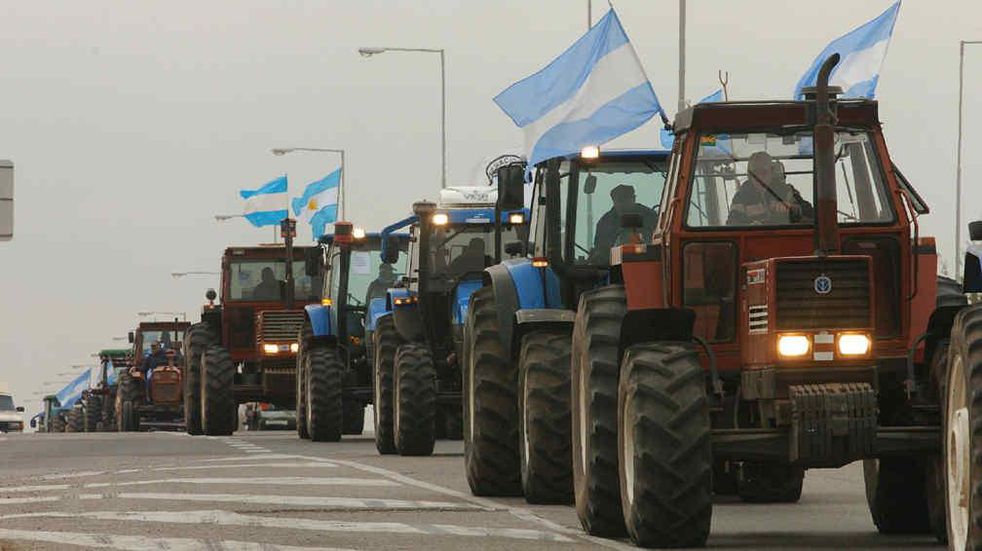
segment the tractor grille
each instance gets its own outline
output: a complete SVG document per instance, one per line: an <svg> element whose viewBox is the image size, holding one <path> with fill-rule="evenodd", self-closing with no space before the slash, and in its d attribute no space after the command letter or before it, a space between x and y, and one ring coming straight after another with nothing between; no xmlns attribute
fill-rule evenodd
<svg viewBox="0 0 982 551"><path fill-rule="evenodd" d="M181 371L172 367L155 369L152 376L151 392L153 401L158 404L169 403L180 403L181 399Z"/></svg>
<svg viewBox="0 0 982 551"><path fill-rule="evenodd" d="M278 311L264 311L257 314L257 324L260 341L266 343L280 343L295 342L304 322L304 311L280 310Z"/></svg>
<svg viewBox="0 0 982 551"><path fill-rule="evenodd" d="M862 329L870 327L870 297L868 265L866 259L848 259L799 262L781 262L777 264L776 287L777 304L776 313L776 325L779 330L833 329ZM816 278L826 275L831 281L831 291L826 294L816 292Z"/></svg>

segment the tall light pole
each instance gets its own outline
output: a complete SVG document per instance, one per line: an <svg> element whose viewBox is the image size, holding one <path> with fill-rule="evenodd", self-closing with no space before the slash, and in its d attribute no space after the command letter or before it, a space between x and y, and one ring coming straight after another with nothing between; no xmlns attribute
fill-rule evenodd
<svg viewBox="0 0 982 551"><path fill-rule="evenodd" d="M291 147L291 148L272 148L270 152L277 156L281 156L295 152L304 152L335 153L340 155L340 166L341 172L339 186L339 195L338 199L339 203L338 219L343 219L342 216L346 213L345 208L345 184L347 175L345 165L345 150L336 148Z"/></svg>
<svg viewBox="0 0 982 551"><path fill-rule="evenodd" d="M679 0L679 70L678 83L679 87L678 92L678 111L680 112L686 107L685 94L685 42L686 26L685 22L686 12L686 0Z"/></svg>
<svg viewBox="0 0 982 551"><path fill-rule="evenodd" d="M961 254L962 240L961 236L963 224L961 210L962 188L962 156L963 122L964 84L964 68L965 46L969 45L982 44L981 40L967 41L962 40L959 46L959 76L958 119L956 165L956 180L955 203L956 210L955 221L955 277L959 278L962 271L961 264L963 259Z"/></svg>
<svg viewBox="0 0 982 551"><path fill-rule="evenodd" d="M411 52L432 53L439 54L441 71L441 149L442 155L441 188L446 188L447 184L447 156L446 133L446 84L445 49L417 48L385 47L363 47L358 49L359 54L366 58L390 51L403 52Z"/></svg>

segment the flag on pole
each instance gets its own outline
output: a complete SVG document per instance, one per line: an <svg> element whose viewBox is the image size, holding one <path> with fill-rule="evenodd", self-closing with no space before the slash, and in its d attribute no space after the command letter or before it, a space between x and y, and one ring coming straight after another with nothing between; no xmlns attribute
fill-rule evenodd
<svg viewBox="0 0 982 551"><path fill-rule="evenodd" d="M640 126L656 114L665 114L637 56L615 12L612 8L604 17L562 54L538 72L510 86L494 98L495 103L524 131L529 168L546 159L578 152L587 145L601 145Z"/></svg>
<svg viewBox="0 0 982 551"><path fill-rule="evenodd" d="M338 210L338 200L342 168L338 169L321 179L308 184L301 197L292 200L293 213L301 220L305 220L312 226L313 238L315 240L324 234L326 225L333 223L337 220Z"/></svg>
<svg viewBox="0 0 982 551"><path fill-rule="evenodd" d="M817 75L821 66L828 57L835 53L839 53L841 60L830 75L830 84L841 87L843 91L842 97L873 99L880 72L902 2L898 1L874 19L833 41L822 51L796 85L793 98L798 99L802 98L802 88L816 85Z"/></svg>
<svg viewBox="0 0 982 551"><path fill-rule="evenodd" d="M255 190L240 190L240 195L245 201L243 213L245 218L256 227L277 225L284 219L288 217L287 200L287 190L288 186L287 177L284 175L269 182Z"/></svg>
<svg viewBox="0 0 982 551"><path fill-rule="evenodd" d="M62 389L55 395L59 402L61 408L72 407L81 397L81 392L89 387L91 374L91 370L87 368L82 371L76 378Z"/></svg>

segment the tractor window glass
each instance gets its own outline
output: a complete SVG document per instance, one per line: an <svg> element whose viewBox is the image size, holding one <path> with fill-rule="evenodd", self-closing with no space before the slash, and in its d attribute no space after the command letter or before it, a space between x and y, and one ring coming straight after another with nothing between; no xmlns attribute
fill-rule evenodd
<svg viewBox="0 0 982 551"><path fill-rule="evenodd" d="M285 262L276 260L247 260L232 262L230 266L230 301L278 301L284 299L285 281ZM320 277L313 277L305 275L305 261L299 260L293 262L293 270L295 293L295 299L299 301L315 301L320 299L322 284Z"/></svg>
<svg viewBox="0 0 982 551"><path fill-rule="evenodd" d="M694 334L709 341L731 341L735 333L736 306L735 279L737 274L736 263L736 248L732 243L720 242L709 243L692 242L685 245L683 252L684 277L683 286L683 297L685 306L693 310L696 315Z"/></svg>
<svg viewBox="0 0 982 551"><path fill-rule="evenodd" d="M144 355L150 354L151 350L151 345L156 342L162 344L164 349L179 349L184 339L184 330L172 330L168 331L160 330L150 330L148 331L142 331L140 346Z"/></svg>
<svg viewBox="0 0 982 551"><path fill-rule="evenodd" d="M745 134L703 134L700 138L687 208L686 225L691 228L813 226L815 220L812 134L804 132L786 135L761 133ZM871 140L866 132L842 130L835 134L835 173L838 202L838 220L840 224L870 224L890 222L895 218Z"/></svg>
<svg viewBox="0 0 982 551"><path fill-rule="evenodd" d="M495 253L495 224L454 224L445 226L432 226L429 242L430 246L430 259L434 278L458 278L468 273L481 272L488 266L494 263ZM527 240L527 226L506 224L502 226L501 244L503 249L508 242ZM507 258L503 250L500 257Z"/></svg>
<svg viewBox="0 0 982 551"><path fill-rule="evenodd" d="M608 159L597 163L581 163L578 168L578 179L572 186L575 191L575 219L573 225L567 225L567 231L573 231L573 263L586 265L609 266L611 247L627 242L634 230L644 243L650 241L658 220L660 202L666 178L664 161ZM626 214L636 214L641 225L635 230L622 228L622 217Z"/></svg>
<svg viewBox="0 0 982 551"><path fill-rule="evenodd" d="M405 250L400 251L399 258L394 264L387 264L381 261L381 251L376 247L357 247L352 250L349 271L347 305L357 307L366 307L373 298L384 298L387 290L395 286L396 282L405 274ZM340 251L334 250L331 254L330 287L329 296L333 298L338 297L341 274Z"/></svg>

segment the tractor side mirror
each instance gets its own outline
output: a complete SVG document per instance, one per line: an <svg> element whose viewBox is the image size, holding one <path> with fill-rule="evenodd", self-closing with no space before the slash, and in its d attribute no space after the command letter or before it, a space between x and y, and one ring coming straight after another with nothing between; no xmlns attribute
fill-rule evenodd
<svg viewBox="0 0 982 551"><path fill-rule="evenodd" d="M384 241L380 255L381 261L386 264L394 264L398 262L399 258L399 249L396 240L389 238Z"/></svg>
<svg viewBox="0 0 982 551"><path fill-rule="evenodd" d="M323 271L323 257L322 250L319 246L307 249L306 249L304 254L305 268L305 275L313 278L321 275Z"/></svg>
<svg viewBox="0 0 982 551"><path fill-rule="evenodd" d="M37 420L33 418L30 421L30 427L33 428L37 428Z"/></svg>
<svg viewBox="0 0 982 551"><path fill-rule="evenodd" d="M21 413L23 413L25 410L26 409L22 406L16 406L15 411Z"/></svg>
<svg viewBox="0 0 982 551"><path fill-rule="evenodd" d="M215 290L213 289L208 289L205 296L208 301L213 301L217 298L217 294Z"/></svg>
<svg viewBox="0 0 982 551"><path fill-rule="evenodd" d="M597 178L594 174L589 174L584 181L584 185L583 190L584 194L591 195L595 193L597 185Z"/></svg>
<svg viewBox="0 0 982 551"><path fill-rule="evenodd" d="M518 163L513 163L499 168L497 172L497 183L498 187L497 202L498 209L503 212L510 211L521 210L524 206L525 170L524 164Z"/></svg>
<svg viewBox="0 0 982 551"><path fill-rule="evenodd" d="M970 240L974 241L978 241L982 240L982 221L976 221L969 223L969 236Z"/></svg>
<svg viewBox="0 0 982 551"><path fill-rule="evenodd" d="M642 215L639 213L626 213L621 215L621 227L627 229L638 229L643 227L644 223Z"/></svg>
<svg viewBox="0 0 982 551"><path fill-rule="evenodd" d="M523 255L526 253L526 247L524 242L518 241L513 241L505 244L504 248L504 252L508 255L513 257Z"/></svg>
<svg viewBox="0 0 982 551"><path fill-rule="evenodd" d="M131 345L132 344L135 342L135 336L134 332L130 331L128 334L128 341Z"/></svg>

